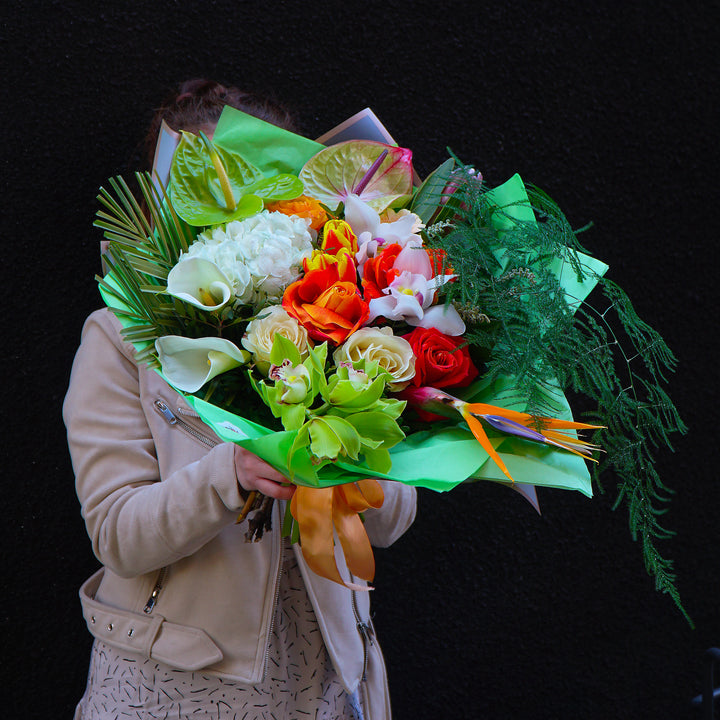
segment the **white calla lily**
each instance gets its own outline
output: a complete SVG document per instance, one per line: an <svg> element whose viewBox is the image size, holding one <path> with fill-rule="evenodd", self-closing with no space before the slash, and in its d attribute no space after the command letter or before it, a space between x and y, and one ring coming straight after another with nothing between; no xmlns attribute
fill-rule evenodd
<svg viewBox="0 0 720 720"><path fill-rule="evenodd" d="M214 262L201 258L188 258L177 263L170 271L167 278L167 292L171 295L202 309L208 311L218 310L228 303L233 294L232 283L225 274Z"/></svg>
<svg viewBox="0 0 720 720"><path fill-rule="evenodd" d="M171 335L158 338L155 344L164 377L179 390L192 393L197 391L210 380L220 374L246 363L250 358L250 354L242 350L228 340L215 337L207 337L194 339L180 336Z"/></svg>

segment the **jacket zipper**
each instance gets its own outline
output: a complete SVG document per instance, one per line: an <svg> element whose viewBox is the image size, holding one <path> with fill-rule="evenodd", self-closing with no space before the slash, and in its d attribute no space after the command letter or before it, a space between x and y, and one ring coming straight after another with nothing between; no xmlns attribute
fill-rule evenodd
<svg viewBox="0 0 720 720"><path fill-rule="evenodd" d="M164 401L160 399L156 399L153 404L157 410L171 426L176 426L189 434L204 444L208 447L214 447L218 443L201 433L181 418L176 415ZM168 573L168 568L167 566L160 569L157 579L150 595L143 609L144 614L151 614L158 600L159 595Z"/></svg>
<svg viewBox="0 0 720 720"><path fill-rule="evenodd" d="M269 659L270 646L272 641L272 634L274 629L276 610L279 598L280 588L280 581L283 570L284 550L283 539L280 537L280 546L278 570L276 575L272 609L272 613L270 621L268 636L268 640L265 651L263 674L263 682L265 681Z"/></svg>
<svg viewBox="0 0 720 720"><path fill-rule="evenodd" d="M144 614L151 614L154 608L168 572L167 566L160 569L157 579L150 596L147 601L143 609Z"/></svg>
<svg viewBox="0 0 720 720"><path fill-rule="evenodd" d="M356 591L352 589L351 594L351 602L356 621L356 628L361 636L363 647L363 670L361 679L363 682L367 680L368 651L368 645L373 643L372 635L373 631L372 625L363 621L358 610Z"/></svg>
<svg viewBox="0 0 720 720"><path fill-rule="evenodd" d="M210 448L214 447L219 443L211 438L203 434L173 412L167 404L162 399L155 399L154 404L156 409L165 419L169 424L180 428ZM190 417L196 417L193 413ZM178 408L178 413L181 411Z"/></svg>

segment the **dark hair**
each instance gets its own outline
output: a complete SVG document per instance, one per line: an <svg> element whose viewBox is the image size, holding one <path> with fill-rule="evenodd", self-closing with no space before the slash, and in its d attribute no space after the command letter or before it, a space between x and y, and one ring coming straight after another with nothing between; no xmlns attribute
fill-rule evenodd
<svg viewBox="0 0 720 720"><path fill-rule="evenodd" d="M176 92L166 98L160 107L156 109L144 142L144 156L148 170L152 165L159 131L163 120L174 130L197 131L208 125L217 123L223 108L227 105L293 132L296 128L292 115L283 105L273 99L251 92L245 92L234 86L226 86L212 80L197 78L182 83Z"/></svg>

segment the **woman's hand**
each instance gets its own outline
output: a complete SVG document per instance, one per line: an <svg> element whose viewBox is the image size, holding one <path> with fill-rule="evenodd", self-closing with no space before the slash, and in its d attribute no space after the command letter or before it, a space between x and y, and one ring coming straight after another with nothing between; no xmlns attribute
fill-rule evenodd
<svg viewBox="0 0 720 720"><path fill-rule="evenodd" d="M295 485L284 486L289 481L282 474L257 456L241 447L236 445L234 449L234 459L237 478L241 487L248 492L258 491L266 496L281 500L288 500L293 496Z"/></svg>

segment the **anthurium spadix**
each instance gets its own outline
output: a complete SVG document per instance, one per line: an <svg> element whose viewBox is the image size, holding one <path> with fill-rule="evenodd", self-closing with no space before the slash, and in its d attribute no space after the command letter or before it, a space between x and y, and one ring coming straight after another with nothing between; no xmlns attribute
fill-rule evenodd
<svg viewBox="0 0 720 720"><path fill-rule="evenodd" d="M207 311L213 311L218 310L227 304L233 295L232 284L223 271L212 261L201 258L188 258L177 263L170 271L167 278L167 293L181 300Z"/></svg>
<svg viewBox="0 0 720 720"><path fill-rule="evenodd" d="M410 150L372 141L352 140L331 146L319 152L306 163L299 175L306 193L333 209L353 194L379 212L396 203L409 197L412 191L412 154Z"/></svg>
<svg viewBox="0 0 720 720"><path fill-rule="evenodd" d="M201 388L210 380L220 374L246 363L251 357L249 353L239 348L227 339L215 337L191 338L173 335L168 335L156 339L155 344L163 374L170 383L180 390L191 393L195 392Z"/></svg>

